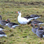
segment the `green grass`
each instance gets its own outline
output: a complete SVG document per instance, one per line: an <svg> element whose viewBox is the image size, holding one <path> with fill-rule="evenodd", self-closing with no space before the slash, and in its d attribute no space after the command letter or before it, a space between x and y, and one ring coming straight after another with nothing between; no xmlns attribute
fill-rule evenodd
<svg viewBox="0 0 44 44"><path fill-rule="evenodd" d="M18 23L17 19L18 15L16 12L19 11L21 11L22 15L23 18L24 16L33 14L42 15L42 18L38 19L39 20L44 22L44 5L39 4L41 5L26 5L20 4L20 6L17 5L19 4L15 4L15 5L14 7L13 3L5 3L1 2L0 5L0 15L2 16L3 20L5 20L9 18L11 22L14 22L19 24L20 26L21 27L16 27L15 29L11 29L8 27L6 27L2 26L8 31L4 31L7 35L9 37L5 38L6 37L0 38L0 44L2 43L3 44L44 44L44 40L41 40L41 39L37 37L38 36L34 34L31 29L32 29L31 25L29 28L29 25L26 25L22 26ZM39 1L44 1L42 0L38 0ZM35 1L38 1L36 0L32 0ZM33 1L31 0L29 0L29 1ZM18 0L18 1L19 1L20 0ZM24 1L25 1L26 0L24 0ZM10 4L10 5L9 6L9 4ZM5 6L2 6L3 5Z"/></svg>

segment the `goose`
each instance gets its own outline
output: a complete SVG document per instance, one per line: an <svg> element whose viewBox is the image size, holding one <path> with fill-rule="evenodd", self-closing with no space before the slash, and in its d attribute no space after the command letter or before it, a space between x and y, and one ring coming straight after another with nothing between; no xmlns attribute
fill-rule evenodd
<svg viewBox="0 0 44 44"><path fill-rule="evenodd" d="M0 31L0 37L7 37L7 35L2 31Z"/></svg>
<svg viewBox="0 0 44 44"><path fill-rule="evenodd" d="M44 24L42 21L35 20L31 22L31 27L34 23L35 25L36 27L38 23L40 25L43 24Z"/></svg>
<svg viewBox="0 0 44 44"><path fill-rule="evenodd" d="M20 26L16 23L10 22L5 25L12 29L13 28L18 27L16 26ZM7 20L8 22L8 19Z"/></svg>
<svg viewBox="0 0 44 44"><path fill-rule="evenodd" d="M44 28L42 27L38 27L40 28L36 31L36 35L41 38L44 38Z"/></svg>
<svg viewBox="0 0 44 44"><path fill-rule="evenodd" d="M35 19L42 18L40 16L42 15L36 15L33 14L29 16L32 17Z"/></svg>
<svg viewBox="0 0 44 44"><path fill-rule="evenodd" d="M23 18L29 19L30 18L34 18L30 16L27 16Z"/></svg>
<svg viewBox="0 0 44 44"><path fill-rule="evenodd" d="M22 17L21 16L21 12L20 11L16 12L19 14L18 18L18 22L21 24L26 24L32 20L33 19L35 18L29 18L29 19Z"/></svg>
<svg viewBox="0 0 44 44"><path fill-rule="evenodd" d="M33 23L32 31L35 35L36 33L36 32L38 28L37 26L36 28L34 24Z"/></svg>
<svg viewBox="0 0 44 44"><path fill-rule="evenodd" d="M6 23L11 22L8 20L9 21L4 20L3 21L1 15L0 18L0 23L2 26L6 26Z"/></svg>
<svg viewBox="0 0 44 44"><path fill-rule="evenodd" d="M25 17L23 17L28 19L31 18L35 18L32 20L36 19L41 18L39 15L35 15L33 14L29 16L28 15Z"/></svg>

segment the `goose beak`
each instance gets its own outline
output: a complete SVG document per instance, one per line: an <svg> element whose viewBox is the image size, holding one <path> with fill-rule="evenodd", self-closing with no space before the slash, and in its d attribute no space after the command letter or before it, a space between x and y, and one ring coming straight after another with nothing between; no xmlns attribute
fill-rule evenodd
<svg viewBox="0 0 44 44"><path fill-rule="evenodd" d="M17 11L16 13L18 13Z"/></svg>

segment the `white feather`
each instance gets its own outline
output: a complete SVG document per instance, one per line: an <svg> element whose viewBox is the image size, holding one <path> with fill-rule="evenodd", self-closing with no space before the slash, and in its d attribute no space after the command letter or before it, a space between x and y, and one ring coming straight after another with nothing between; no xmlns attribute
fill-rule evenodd
<svg viewBox="0 0 44 44"><path fill-rule="evenodd" d="M14 25L11 27L15 28L16 26L20 26L18 25Z"/></svg>
<svg viewBox="0 0 44 44"><path fill-rule="evenodd" d="M34 19L37 19L42 17L34 17Z"/></svg>
<svg viewBox="0 0 44 44"><path fill-rule="evenodd" d="M5 25L8 26L8 23Z"/></svg>
<svg viewBox="0 0 44 44"><path fill-rule="evenodd" d="M0 37L4 37L3 36L7 37L8 36L4 34L0 34Z"/></svg>
<svg viewBox="0 0 44 44"><path fill-rule="evenodd" d="M4 29L0 28L0 32L1 31Z"/></svg>
<svg viewBox="0 0 44 44"><path fill-rule="evenodd" d="M44 39L44 34L43 37Z"/></svg>

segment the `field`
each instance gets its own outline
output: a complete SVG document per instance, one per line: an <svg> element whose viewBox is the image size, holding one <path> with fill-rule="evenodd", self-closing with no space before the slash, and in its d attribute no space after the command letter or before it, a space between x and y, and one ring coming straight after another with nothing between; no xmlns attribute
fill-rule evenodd
<svg viewBox="0 0 44 44"><path fill-rule="evenodd" d="M6 0L0 0L0 15L1 15L3 20L10 19L11 22L14 22L19 24L20 26L21 27L16 27L15 29L11 29L8 27L3 26L5 29L4 33L5 32L7 34L7 38L3 37L4 38L0 38L0 44L44 44L44 40L42 39L41 41L41 39L37 37L38 36L34 34L31 29L33 28L30 26L29 25L31 24L27 25L21 26L22 25L18 23L17 19L18 15L16 12L21 11L22 15L23 18L24 16L33 14L42 15L42 18L37 19L43 22L44 22L44 0L32 0L34 1L30 0L20 0L16 1L18 0L11 1L13 0L6 1L8 0L4 1ZM28 1L29 1L29 2L28 3ZM24 2L24 3L23 4L23 2ZM1 26L1 25L0 24L0 26Z"/></svg>

